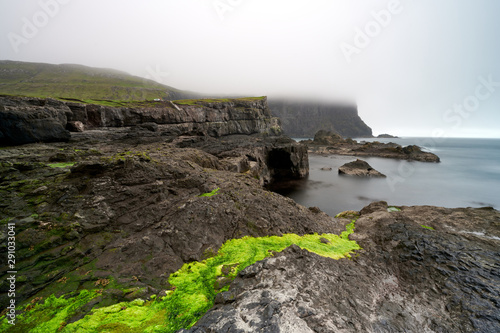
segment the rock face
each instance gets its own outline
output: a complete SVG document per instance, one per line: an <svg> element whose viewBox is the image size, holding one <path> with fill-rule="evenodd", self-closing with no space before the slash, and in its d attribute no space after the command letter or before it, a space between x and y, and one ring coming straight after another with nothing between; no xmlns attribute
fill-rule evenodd
<svg viewBox="0 0 500 333"><path fill-rule="evenodd" d="M364 177L387 177L375 169L374 169L365 161L358 159L356 161L350 162L345 164L339 168L338 173L340 174L353 176Z"/></svg>
<svg viewBox="0 0 500 333"><path fill-rule="evenodd" d="M336 133L325 131L318 131L313 140L306 140L301 142L308 145L310 153L325 154L331 154L355 156L370 156L408 160L412 161L431 162L439 162L440 160L438 156L432 153L422 151L419 146L411 145L404 147L395 143L367 142L359 143L351 139L344 139Z"/></svg>
<svg viewBox="0 0 500 333"><path fill-rule="evenodd" d="M490 209L450 209L426 206L402 208L401 212L388 212L386 202L366 206L357 222L355 232L351 238L357 240L363 249L352 260L342 259L337 261L321 257L294 246L273 257L254 264L242 271L226 293L217 299L218 303L191 329L183 332L203 333L208 332L483 332L498 332L500 328L500 314L498 310L500 299L500 277L497 270L500 244L500 212Z"/></svg>
<svg viewBox="0 0 500 333"><path fill-rule="evenodd" d="M363 121L358 115L357 107L354 105L347 105L339 103L325 103L304 101L284 100L269 100L269 106L273 115L281 119L284 133L292 137L313 137L318 130L332 131L339 134L344 137L372 137L372 130Z"/></svg>
<svg viewBox="0 0 500 333"><path fill-rule="evenodd" d="M147 104L139 107L110 107L99 105L62 102L50 99L23 98L0 96L0 143L10 145L40 142L67 141L71 136L65 129L69 121L68 128L74 131L97 129L108 129L140 126L145 123L156 124L161 135L179 136L184 135L199 135L217 137L239 134L249 135L258 133L272 136L281 134L281 127L278 119L272 117L265 97L256 99L236 99L217 101L189 100L176 103L164 102Z"/></svg>
<svg viewBox="0 0 500 333"><path fill-rule="evenodd" d="M260 180L261 185L266 186L270 185L274 182L282 180L301 179L307 176L309 172L308 156L307 147L296 143L292 140L286 137L275 137L261 138L253 136L227 136L222 140L218 140L213 138L187 137L178 138L174 142L180 147L189 147L199 149L213 155L235 166L230 170L241 172L249 171L252 175Z"/></svg>
<svg viewBox="0 0 500 333"><path fill-rule="evenodd" d="M12 98L0 97L0 145L8 145L23 144L35 142L45 142L68 141L70 138L70 133L66 129L67 120L66 113L69 109L65 104L52 99L42 100L30 98L18 99Z"/></svg>

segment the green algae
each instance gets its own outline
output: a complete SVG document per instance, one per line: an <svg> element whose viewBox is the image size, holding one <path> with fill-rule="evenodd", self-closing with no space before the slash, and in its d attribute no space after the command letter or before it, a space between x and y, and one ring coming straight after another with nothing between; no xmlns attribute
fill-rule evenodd
<svg viewBox="0 0 500 333"><path fill-rule="evenodd" d="M92 310L92 312L79 320L65 324L80 311L93 299L100 296L99 292L85 290L76 296L67 295L57 298L50 296L43 304L39 304L18 317L18 325L9 327L4 318L0 325L1 331L14 332L174 332L180 329L192 327L213 305L216 295L229 289L229 282L233 280L241 270L294 244L304 249L322 256L337 259L349 257L353 251L361 249L356 242L349 240L349 236L354 230L354 219L341 235L329 234L313 234L301 236L294 234L286 234L282 236L252 237L247 236L239 239L230 240L223 244L216 255L199 262L187 263L178 271L170 275L169 282L172 287L163 297L151 297L151 301L138 300L120 303Z"/></svg>
<svg viewBox="0 0 500 333"><path fill-rule="evenodd" d="M210 192L206 193L204 193L198 196L199 197L210 197L218 194L218 192L220 189L219 187Z"/></svg>
<svg viewBox="0 0 500 333"><path fill-rule="evenodd" d="M421 227L429 230L436 230L434 228L429 226L423 225L421 225Z"/></svg>
<svg viewBox="0 0 500 333"><path fill-rule="evenodd" d="M68 163L56 163L48 164L49 167L54 168L65 168L74 166L75 164L74 162L70 162Z"/></svg>
<svg viewBox="0 0 500 333"><path fill-rule="evenodd" d="M387 210L389 212L397 212L402 210L400 208L391 206L392 207L388 207Z"/></svg>

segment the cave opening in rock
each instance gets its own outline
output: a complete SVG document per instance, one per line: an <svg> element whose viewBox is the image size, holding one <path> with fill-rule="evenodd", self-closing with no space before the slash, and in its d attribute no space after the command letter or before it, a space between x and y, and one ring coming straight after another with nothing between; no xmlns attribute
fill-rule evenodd
<svg viewBox="0 0 500 333"><path fill-rule="evenodd" d="M280 149L274 149L269 152L268 159L268 164L270 169L273 174L273 178L276 180L293 179L295 175L293 171L294 169L294 165L291 159L290 152Z"/></svg>

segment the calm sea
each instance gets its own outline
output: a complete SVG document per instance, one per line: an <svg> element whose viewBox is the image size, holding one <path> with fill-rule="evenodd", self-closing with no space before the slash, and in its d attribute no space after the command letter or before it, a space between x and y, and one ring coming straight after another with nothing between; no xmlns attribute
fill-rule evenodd
<svg viewBox="0 0 500 333"><path fill-rule="evenodd" d="M331 215L347 210L359 210L371 202L382 200L386 201L391 205L428 205L450 207L479 207L490 206L500 210L500 139L465 139L453 138L443 139L421 138L400 138L396 139L356 139L360 141L369 141L394 142L404 146L415 144L438 155L441 159L441 163L410 162L391 159L371 157L361 157L374 168L387 176L387 178L360 178L338 175L338 167L357 158L346 156L309 156L310 166L310 174L307 180L297 182L286 187L274 190L293 199L304 206L316 206ZM333 171L321 171L322 167L331 167Z"/></svg>

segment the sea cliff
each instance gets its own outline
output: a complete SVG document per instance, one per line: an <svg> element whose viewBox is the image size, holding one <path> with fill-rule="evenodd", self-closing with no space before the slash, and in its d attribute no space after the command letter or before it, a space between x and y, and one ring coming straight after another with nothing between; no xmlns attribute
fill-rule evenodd
<svg viewBox="0 0 500 333"><path fill-rule="evenodd" d="M269 105L273 115L281 119L284 132L291 137L304 138L311 138L319 130L332 131L339 134L344 137L372 137L372 129L359 117L357 107L355 104L324 102L288 99L270 99Z"/></svg>

